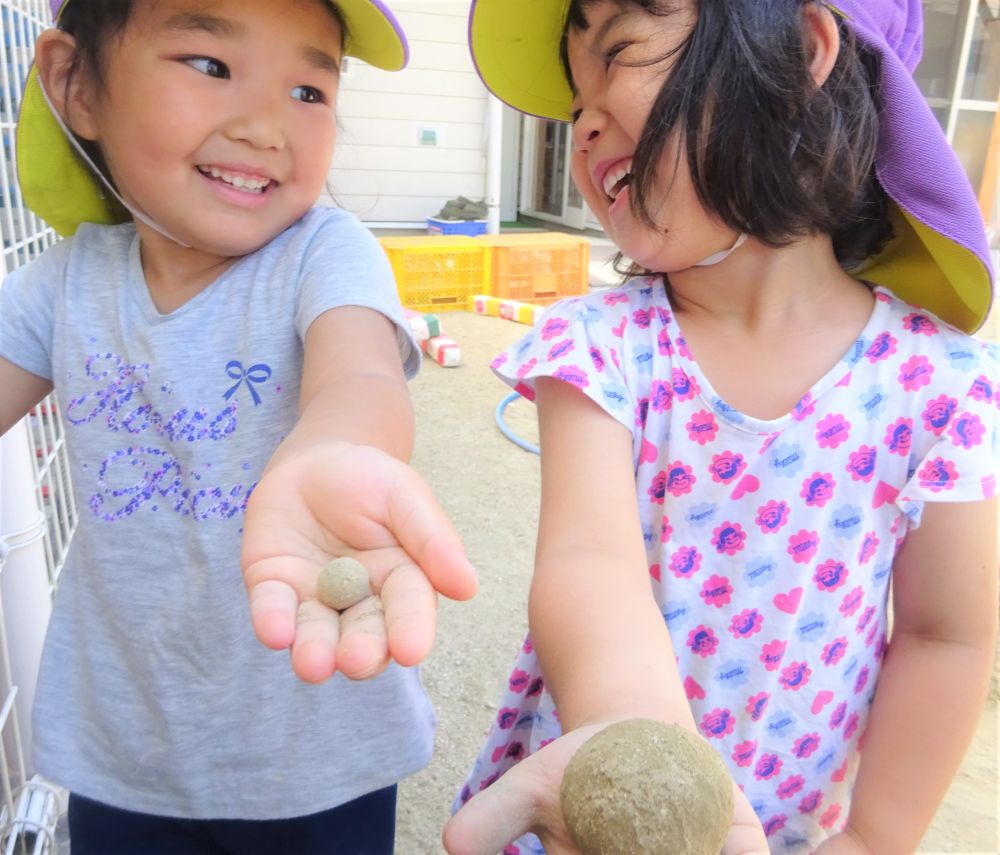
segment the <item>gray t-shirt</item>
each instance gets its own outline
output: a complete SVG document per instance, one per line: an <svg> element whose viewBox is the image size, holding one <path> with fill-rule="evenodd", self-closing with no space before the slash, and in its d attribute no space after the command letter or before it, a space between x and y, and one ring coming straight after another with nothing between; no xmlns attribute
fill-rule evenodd
<svg viewBox="0 0 1000 855"><path fill-rule="evenodd" d="M80 523L62 574L43 654L34 712L34 758L39 772L73 792L125 809L187 818L282 818L318 812L399 780L424 766L431 757L434 717L416 670L393 666L374 680L355 683L338 676L322 685L305 685L291 671L288 653L267 650L254 638L239 563L243 514L248 495L273 451L296 422L305 333L318 314L341 305L367 306L395 321L401 357L409 377L419 368L419 353L405 326L387 259L373 236L351 214L317 207L259 251L237 261L205 290L168 316L157 312L145 285L134 226L86 226L7 278L0 290L0 356L53 382L64 421Z"/></svg>

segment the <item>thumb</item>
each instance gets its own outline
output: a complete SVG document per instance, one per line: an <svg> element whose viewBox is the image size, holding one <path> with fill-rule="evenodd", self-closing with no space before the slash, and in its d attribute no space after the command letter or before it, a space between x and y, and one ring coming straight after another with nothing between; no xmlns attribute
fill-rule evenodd
<svg viewBox="0 0 1000 855"><path fill-rule="evenodd" d="M410 466L402 465L390 494L387 511L389 528L402 547L420 567L435 589L443 595L456 600L468 600L475 594L477 587L476 574L466 554L459 535L425 481Z"/></svg>

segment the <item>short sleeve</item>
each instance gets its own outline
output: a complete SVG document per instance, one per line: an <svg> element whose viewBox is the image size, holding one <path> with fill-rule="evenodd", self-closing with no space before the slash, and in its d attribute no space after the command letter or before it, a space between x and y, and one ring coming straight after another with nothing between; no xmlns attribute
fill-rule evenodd
<svg viewBox="0 0 1000 855"><path fill-rule="evenodd" d="M1000 347L984 344L980 368L967 391L960 398L943 394L929 401L923 415L925 424L932 425L937 438L926 453L918 460L911 476L897 498L896 503L911 521L911 527L918 525L924 502L958 502L977 501L991 498L997 494L997 479L1000 466Z"/></svg>
<svg viewBox="0 0 1000 855"><path fill-rule="evenodd" d="M48 380L53 380L53 343L55 327L56 302L65 268L64 260L67 245L65 241L54 246L33 261L9 274L0 287L0 356L23 369Z"/></svg>
<svg viewBox="0 0 1000 855"><path fill-rule="evenodd" d="M314 210L310 215L321 219L309 242L302 263L298 308L296 315L296 328L303 341L310 325L319 315L330 309L348 305L370 308L384 315L394 324L401 361L408 380L417 374L421 363L420 350L404 318L391 267L387 257L374 235L354 217L346 212L331 208Z"/></svg>
<svg viewBox="0 0 1000 855"><path fill-rule="evenodd" d="M529 400L535 399L535 381L540 377L550 377L564 381L578 388L610 415L633 432L635 425L635 400L622 368L623 339L615 336L614 329L622 329L619 321L628 316L628 299L623 295L622 301L591 295L557 303L545 312L529 333L493 361L491 367L500 378Z"/></svg>

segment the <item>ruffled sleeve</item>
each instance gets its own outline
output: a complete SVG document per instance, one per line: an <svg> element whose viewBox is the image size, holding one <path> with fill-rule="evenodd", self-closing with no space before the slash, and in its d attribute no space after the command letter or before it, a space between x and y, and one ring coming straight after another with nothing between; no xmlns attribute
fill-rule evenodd
<svg viewBox="0 0 1000 855"><path fill-rule="evenodd" d="M567 300L553 305L524 337L493 361L492 368L498 376L529 400L535 399L535 381L540 377L552 377L574 385L630 431L634 430L636 401L622 367L622 354L628 345L622 335L624 324L633 308L633 295L624 290Z"/></svg>
<svg viewBox="0 0 1000 855"><path fill-rule="evenodd" d="M984 344L980 370L965 393L954 396L942 394L929 401L923 415L925 426L932 426L937 438L926 453L917 460L911 477L899 494L896 503L910 520L911 527L918 525L924 502L960 502L984 500L997 495L997 478L1000 467L1000 347Z"/></svg>

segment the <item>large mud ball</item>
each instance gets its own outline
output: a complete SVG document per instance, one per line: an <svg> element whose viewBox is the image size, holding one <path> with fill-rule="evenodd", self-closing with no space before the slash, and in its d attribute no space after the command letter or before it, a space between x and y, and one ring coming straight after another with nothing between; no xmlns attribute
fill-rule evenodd
<svg viewBox="0 0 1000 855"><path fill-rule="evenodd" d="M362 564L355 559L348 556L344 556L330 561L321 572L317 582L317 597L325 605L338 611L346 610L371 594L368 572Z"/></svg>
<svg viewBox="0 0 1000 855"><path fill-rule="evenodd" d="M560 790L561 809L570 834L583 855L719 855L733 818L733 784L722 758L700 736L679 726L646 719L631 719L611 725L590 738L574 755L564 774Z"/></svg>

